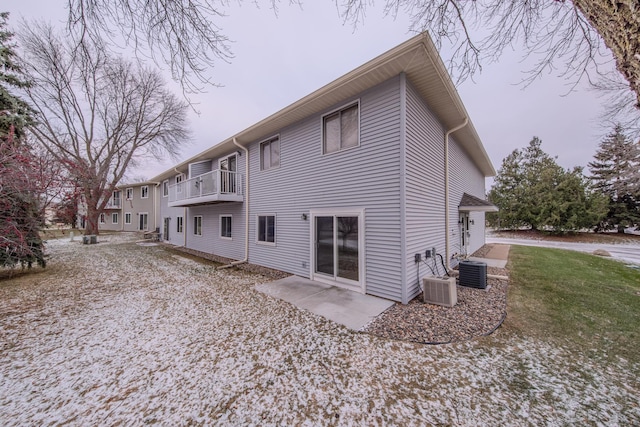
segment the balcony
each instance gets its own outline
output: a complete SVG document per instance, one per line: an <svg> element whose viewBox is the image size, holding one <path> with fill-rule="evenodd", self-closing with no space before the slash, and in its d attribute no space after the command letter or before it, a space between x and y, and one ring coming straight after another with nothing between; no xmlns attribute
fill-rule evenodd
<svg viewBox="0 0 640 427"><path fill-rule="evenodd" d="M110 198L105 206L105 209L119 209L122 207L120 198Z"/></svg>
<svg viewBox="0 0 640 427"><path fill-rule="evenodd" d="M169 187L169 194L168 207L179 207L226 202L241 202L244 200L243 191L243 176L236 172L221 170L215 170L170 186Z"/></svg>

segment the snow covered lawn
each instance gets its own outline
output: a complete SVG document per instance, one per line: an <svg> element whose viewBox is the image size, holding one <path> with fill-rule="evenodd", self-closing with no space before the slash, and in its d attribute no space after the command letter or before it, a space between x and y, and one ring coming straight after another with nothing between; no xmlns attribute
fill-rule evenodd
<svg viewBox="0 0 640 427"><path fill-rule="evenodd" d="M215 271L211 264L165 251L161 246L140 246L123 237L113 237L109 243L87 246L64 239L50 242L51 259L47 270L0 281L0 425L180 425L203 424L240 425L404 425L446 424L461 425L631 425L640 423L638 368L619 359L614 363L595 360L553 344L516 336L504 327L491 337L455 345L431 346L394 341L357 333L254 291L253 286L268 279L241 271Z"/></svg>

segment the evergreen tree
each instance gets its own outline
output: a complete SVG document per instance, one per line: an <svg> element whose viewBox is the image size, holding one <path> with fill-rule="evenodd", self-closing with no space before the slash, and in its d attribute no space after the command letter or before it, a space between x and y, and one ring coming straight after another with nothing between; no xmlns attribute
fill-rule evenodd
<svg viewBox="0 0 640 427"><path fill-rule="evenodd" d="M608 206L608 213L598 226L602 230L617 228L620 233L627 227L640 224L640 184L638 173L640 166L640 150L637 143L633 143L625 134L619 123L610 134L606 136L600 144L593 161L588 164L591 174L594 187L606 195L609 201Z"/></svg>
<svg viewBox="0 0 640 427"><path fill-rule="evenodd" d="M44 267L43 245L39 233L42 223L42 219L37 187L38 179L33 157L29 148L25 141L24 127L32 122L31 111L26 103L11 93L11 89L25 88L29 84L20 75L20 68L16 61L16 55L11 41L13 34L6 30L8 13L0 13L0 265L13 267L17 264L31 266L34 262Z"/></svg>
<svg viewBox="0 0 640 427"><path fill-rule="evenodd" d="M524 150L517 149L504 159L489 195L489 200L501 209L498 214L488 217L491 225L513 229L527 227L534 230L547 229L557 232L573 231L593 227L605 213L606 200L591 190L581 168L566 170L559 166L554 159L542 150L540 138L535 137Z"/></svg>

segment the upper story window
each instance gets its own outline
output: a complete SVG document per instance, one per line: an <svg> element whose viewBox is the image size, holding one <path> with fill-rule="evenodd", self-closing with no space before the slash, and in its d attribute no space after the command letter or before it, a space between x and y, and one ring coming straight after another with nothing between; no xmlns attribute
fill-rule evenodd
<svg viewBox="0 0 640 427"><path fill-rule="evenodd" d="M280 148L279 137L275 137L260 143L261 170L267 170L272 168L276 168L280 166Z"/></svg>
<svg viewBox="0 0 640 427"><path fill-rule="evenodd" d="M141 198L148 198L149 194L149 190L147 185L141 187Z"/></svg>
<svg viewBox="0 0 640 427"><path fill-rule="evenodd" d="M128 200L132 200L133 198L133 188L127 188L126 191L126 199Z"/></svg>
<svg viewBox="0 0 640 427"><path fill-rule="evenodd" d="M359 104L357 103L329 114L323 117L323 154L331 153L359 146Z"/></svg>
<svg viewBox="0 0 640 427"><path fill-rule="evenodd" d="M163 182L163 197L167 197L169 194L169 182L170 181L166 180L164 181Z"/></svg>

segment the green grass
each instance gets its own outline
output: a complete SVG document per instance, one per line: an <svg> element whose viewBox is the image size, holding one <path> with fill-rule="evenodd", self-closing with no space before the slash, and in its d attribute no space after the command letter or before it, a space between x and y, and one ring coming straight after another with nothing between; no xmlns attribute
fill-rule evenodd
<svg viewBox="0 0 640 427"><path fill-rule="evenodd" d="M595 353L609 357L618 355L634 363L640 362L640 271L629 268L622 263L578 252L555 249L519 246L512 246L510 255L509 324L522 334L531 334L575 345L588 354Z"/></svg>

